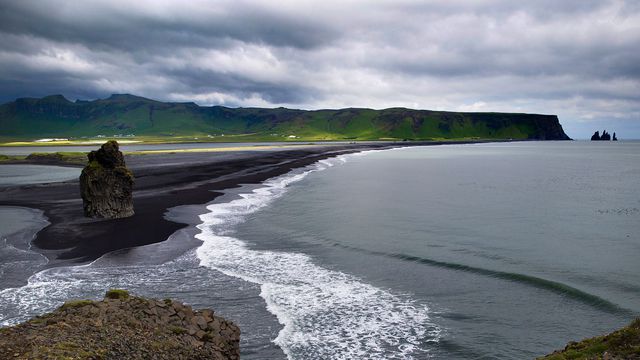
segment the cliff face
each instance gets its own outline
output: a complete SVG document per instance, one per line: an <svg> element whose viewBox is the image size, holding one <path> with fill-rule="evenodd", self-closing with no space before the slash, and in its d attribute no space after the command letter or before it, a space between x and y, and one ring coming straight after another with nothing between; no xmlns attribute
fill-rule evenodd
<svg viewBox="0 0 640 360"><path fill-rule="evenodd" d="M38 99L24 98L0 106L0 134L6 137L24 138L110 135L191 136L219 137L226 141L234 140L227 135L242 135L241 141L280 141L292 138L303 140L419 140L465 138L563 140L569 139L555 115L507 113L468 113L392 108L380 110L361 108L310 111L281 108L270 109L260 108L229 108L220 106L202 107L192 103L166 103L129 95L114 95L106 99L71 102L59 95Z"/></svg>
<svg viewBox="0 0 640 360"><path fill-rule="evenodd" d="M0 329L0 359L202 359L239 359L239 344L240 330L235 324L216 315L210 310L195 311L188 306L168 299L162 301L131 296L124 290L110 290L103 301L80 300L68 302L53 312L35 318L16 326Z"/></svg>
<svg viewBox="0 0 640 360"><path fill-rule="evenodd" d="M550 115L545 117L538 117L536 121L536 130L533 135L530 139L545 140L572 140L564 131L556 115Z"/></svg>
<svg viewBox="0 0 640 360"><path fill-rule="evenodd" d="M133 175L126 167L123 155L119 150L119 144L115 141L111 140L101 146L99 150L89 152L88 157L89 162L80 175L80 188L85 216L97 218L122 218L134 215L132 193L132 189L134 180Z"/></svg>

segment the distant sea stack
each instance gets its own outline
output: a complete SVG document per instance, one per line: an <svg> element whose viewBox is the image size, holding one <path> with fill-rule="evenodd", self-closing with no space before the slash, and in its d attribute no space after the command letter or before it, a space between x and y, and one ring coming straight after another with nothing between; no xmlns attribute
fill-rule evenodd
<svg viewBox="0 0 640 360"><path fill-rule="evenodd" d="M604 129L601 136L598 130L592 135L591 140L594 141L611 141L609 140L617 141L616 133L614 131L613 136L613 140L610 134L605 130Z"/></svg>
<svg viewBox="0 0 640 360"><path fill-rule="evenodd" d="M91 151L88 155L88 163L82 171L80 178L80 189L83 202L84 213L87 217L111 219L128 217L134 215L132 192L134 177L131 171L126 167L123 155L119 150L119 145L116 141L112 140L102 145L98 151Z"/></svg>
<svg viewBox="0 0 640 360"><path fill-rule="evenodd" d="M216 315L212 310L194 310L189 306L169 299L157 300L131 296L125 290L109 290L103 301L79 300L69 301L53 312L39 316L19 325L0 329L0 359L151 359L236 360L240 358L239 343L241 330L232 322Z"/></svg>
<svg viewBox="0 0 640 360"><path fill-rule="evenodd" d="M360 108L305 110L281 108L230 108L222 106L200 106L194 103L182 103L162 102L126 94L117 94L104 99L72 102L60 95L37 98L21 98L0 106L0 133L6 138L25 139L94 137L98 135L132 137L149 136L170 138L176 136L190 137L195 141L288 141L339 140L426 140L459 139L570 140L555 115L485 112L456 112L391 108L379 110Z"/></svg>

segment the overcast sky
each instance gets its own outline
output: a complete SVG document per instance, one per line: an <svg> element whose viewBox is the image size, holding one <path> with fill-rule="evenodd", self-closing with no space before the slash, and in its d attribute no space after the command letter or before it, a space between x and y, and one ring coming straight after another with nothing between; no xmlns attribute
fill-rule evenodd
<svg viewBox="0 0 640 360"><path fill-rule="evenodd" d="M619 133L619 138L640 138L640 1L568 0L503 1L499 0L388 0L257 1L111 0L104 1L0 0L0 102L59 93L72 100L103 98L112 93L130 93L159 100L193 101L201 105L287 107L308 109L354 107L386 108L395 106L454 111L500 111L557 114L570 137L583 138L602 128Z"/></svg>

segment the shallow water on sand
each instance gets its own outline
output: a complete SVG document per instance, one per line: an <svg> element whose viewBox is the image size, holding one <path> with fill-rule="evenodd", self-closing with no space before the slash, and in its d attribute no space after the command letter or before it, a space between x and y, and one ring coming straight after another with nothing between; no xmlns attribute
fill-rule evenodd
<svg viewBox="0 0 640 360"><path fill-rule="evenodd" d="M126 152L144 151L153 150L172 150L195 149L211 149L241 147L256 147L257 150L262 146L277 146L284 145L289 146L304 145L312 143L317 145L324 144L328 144L332 145L339 144L345 144L349 142L332 141L328 142L319 141L309 142L303 142L288 141L284 142L235 142L203 143L178 143L156 144L120 144L120 150ZM28 155L35 152L53 153L56 152L88 152L97 149L102 143L102 141L92 145L50 146L46 145L32 146L0 146L0 154L7 155Z"/></svg>
<svg viewBox="0 0 640 360"><path fill-rule="evenodd" d="M59 182L77 179L80 175L81 169L73 167L52 166L46 165L29 165L17 164L15 165L0 165L0 187L19 185L37 184Z"/></svg>
<svg viewBox="0 0 640 360"><path fill-rule="evenodd" d="M6 288L20 286L24 284L27 277L35 272L47 262L45 257L31 249L31 242L34 238L37 232L48 224L41 211L22 207L0 206L0 290Z"/></svg>

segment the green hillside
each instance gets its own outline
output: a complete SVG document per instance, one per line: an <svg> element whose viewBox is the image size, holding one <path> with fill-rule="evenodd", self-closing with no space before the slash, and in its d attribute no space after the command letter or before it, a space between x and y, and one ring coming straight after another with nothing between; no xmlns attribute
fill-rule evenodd
<svg viewBox="0 0 640 360"><path fill-rule="evenodd" d="M4 139L30 139L48 137L66 138L125 135L167 137L186 136L204 137L216 141L245 141L254 140L271 141L294 140L405 140L456 139L480 138L485 139L525 139L558 140L568 139L555 115L520 114L512 113L463 113L395 108L380 110L354 108L310 111L281 108L270 109L260 108L229 108L220 106L202 107L192 103L166 103L126 94L93 101L69 101L59 94L42 98L21 98L0 106L0 137Z"/></svg>

